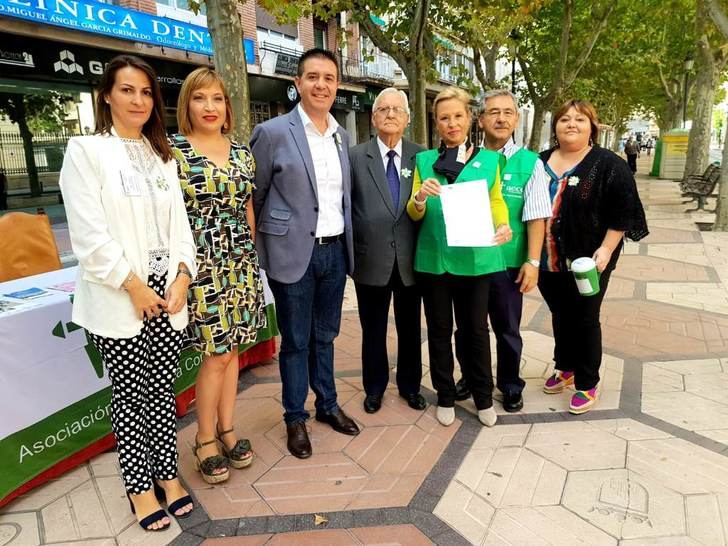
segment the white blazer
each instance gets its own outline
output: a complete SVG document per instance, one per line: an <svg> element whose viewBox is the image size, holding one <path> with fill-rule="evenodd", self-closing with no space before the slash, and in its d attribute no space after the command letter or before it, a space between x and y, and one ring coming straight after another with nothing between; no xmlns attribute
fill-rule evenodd
<svg viewBox="0 0 728 546"><path fill-rule="evenodd" d="M140 333L143 323L136 315L130 296L121 286L131 270L146 284L148 276L148 244L146 238L144 205L141 196L129 196L124 193L120 174L133 171L124 146L118 138L108 135L72 137L68 143L59 182L65 205L72 248L79 262L79 272L76 284L72 316L73 321L96 335L114 338L130 338ZM173 194L170 218L169 250L170 255L166 289L174 282L180 261L186 264L192 275L196 276L195 247L177 174L176 162L172 160L166 163L158 159ZM171 326L180 331L188 325L188 312L186 304L181 311L170 316Z"/></svg>

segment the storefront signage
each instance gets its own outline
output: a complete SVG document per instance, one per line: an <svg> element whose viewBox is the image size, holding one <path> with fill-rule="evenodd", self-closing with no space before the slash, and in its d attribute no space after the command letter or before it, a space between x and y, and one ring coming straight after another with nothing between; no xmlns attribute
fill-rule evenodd
<svg viewBox="0 0 728 546"><path fill-rule="evenodd" d="M86 47L0 33L0 44L13 44L9 47L0 46L0 63L3 76L19 80L53 81L73 84L94 85L98 83L106 65L118 52ZM195 65L179 63L148 57L144 57L152 66L158 74L158 80L163 88L178 89L188 73L194 69Z"/></svg>
<svg viewBox="0 0 728 546"><path fill-rule="evenodd" d="M212 42L208 30L204 27L152 15L92 0L0 0L0 16L8 16L51 25L182 50L209 55L213 54ZM254 40L244 39L244 46L247 64L254 64Z"/></svg>
<svg viewBox="0 0 728 546"><path fill-rule="evenodd" d="M277 53L276 63L275 68L275 73L294 76L297 75L297 71L299 56L295 56L282 53Z"/></svg>

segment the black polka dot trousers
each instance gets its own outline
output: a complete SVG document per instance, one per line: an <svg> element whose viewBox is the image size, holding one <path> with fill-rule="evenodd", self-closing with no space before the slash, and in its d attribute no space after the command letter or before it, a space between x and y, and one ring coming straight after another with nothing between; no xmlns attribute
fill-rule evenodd
<svg viewBox="0 0 728 546"><path fill-rule="evenodd" d="M140 333L132 338L118 339L90 334L92 341L100 352L112 385L111 422L116 439L120 465L126 490L131 494L138 494L152 488L152 479L167 480L177 477L176 418L175 409L174 380L182 344L183 332L173 330L166 312L150 320L145 319ZM159 277L150 273L148 285L163 298L166 276Z"/></svg>

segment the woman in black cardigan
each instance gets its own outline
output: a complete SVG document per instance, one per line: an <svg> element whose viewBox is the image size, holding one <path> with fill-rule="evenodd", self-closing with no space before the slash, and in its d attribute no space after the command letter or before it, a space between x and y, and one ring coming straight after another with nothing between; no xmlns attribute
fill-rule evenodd
<svg viewBox="0 0 728 546"><path fill-rule="evenodd" d="M625 237L638 241L648 234L644 211L633 176L623 159L596 144L598 133L598 119L594 107L586 101L570 100L553 115L552 129L556 143L555 147L540 154L551 180L550 189L554 214L547 224L544 252L538 286L551 311L555 343L555 372L544 384L544 393L560 393L566 386L574 384L576 390L570 402L570 412L577 414L588 412L597 400L602 351L600 311L611 273L614 269ZM571 262L581 257L593 257L600 275L598 295L580 296L570 268Z"/></svg>

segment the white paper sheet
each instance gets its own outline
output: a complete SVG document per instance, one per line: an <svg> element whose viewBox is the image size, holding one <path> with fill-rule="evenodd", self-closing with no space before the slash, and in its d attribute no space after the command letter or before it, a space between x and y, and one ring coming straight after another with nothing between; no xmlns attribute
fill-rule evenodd
<svg viewBox="0 0 728 546"><path fill-rule="evenodd" d="M443 211L448 246L459 247L477 247L494 246L493 240L495 233L492 218L487 181L483 180L457 183L441 187L440 197Z"/></svg>

